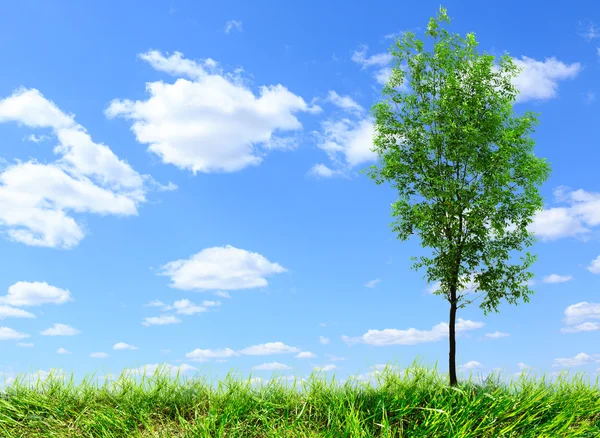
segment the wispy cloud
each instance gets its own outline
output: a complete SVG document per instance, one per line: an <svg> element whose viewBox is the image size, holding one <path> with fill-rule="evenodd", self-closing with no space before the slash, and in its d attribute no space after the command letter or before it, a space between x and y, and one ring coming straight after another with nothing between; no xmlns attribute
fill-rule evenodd
<svg viewBox="0 0 600 438"><path fill-rule="evenodd" d="M242 22L240 21L234 20L230 20L226 22L224 30L226 34L229 34L232 30L236 30L240 32L242 32Z"/></svg>

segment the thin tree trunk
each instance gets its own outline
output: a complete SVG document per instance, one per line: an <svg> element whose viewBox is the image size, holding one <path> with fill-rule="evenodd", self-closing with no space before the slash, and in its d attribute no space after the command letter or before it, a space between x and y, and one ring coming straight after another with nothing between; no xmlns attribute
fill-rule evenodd
<svg viewBox="0 0 600 438"><path fill-rule="evenodd" d="M449 366L450 386L457 386L456 367L456 346L455 327L457 306L456 301L456 290L451 291L451 300L449 324Z"/></svg>

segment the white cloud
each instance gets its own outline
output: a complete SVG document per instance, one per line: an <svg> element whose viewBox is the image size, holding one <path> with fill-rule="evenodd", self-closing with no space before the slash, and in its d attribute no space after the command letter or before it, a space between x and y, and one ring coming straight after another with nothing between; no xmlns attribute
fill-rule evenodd
<svg viewBox="0 0 600 438"><path fill-rule="evenodd" d="M184 59L182 53L176 52L168 57L157 51L151 51L139 56L154 68L178 76L187 76L193 80L179 78L174 83L152 82L145 85L150 97L145 101L113 100L106 111L108 118L120 116L133 121L131 128L139 143L148 144L148 150L160 157L162 161L193 172L235 172L247 167L258 165L263 161L258 147L263 147L262 156L266 150L283 144L273 133L300 131L302 126L295 114L301 112L317 112L322 109L315 106L311 107L300 97L290 92L282 85L262 86L258 97L244 85L239 77L214 72L215 61L201 63ZM284 145L288 145L288 140L283 140Z"/></svg>
<svg viewBox="0 0 600 438"><path fill-rule="evenodd" d="M197 290L226 289L233 290L263 287L269 285L265 277L274 274L288 271L277 263L271 263L262 255L227 245L223 247L214 247L205 249L187 259L172 261L161 267L159 274L170 277L171 281L170 287L185 290Z"/></svg>
<svg viewBox="0 0 600 438"><path fill-rule="evenodd" d="M109 355L107 353L103 352L94 352L89 355L90 358L107 358Z"/></svg>
<svg viewBox="0 0 600 438"><path fill-rule="evenodd" d="M165 307L166 305L166 304L159 300L154 300L143 306L148 307Z"/></svg>
<svg viewBox="0 0 600 438"><path fill-rule="evenodd" d="M588 364L594 362L598 362L598 359L595 359L591 356L584 353L580 353L572 358L560 358L554 359L554 363L553 366L556 367L562 366L563 367L570 367L583 365Z"/></svg>
<svg viewBox="0 0 600 438"><path fill-rule="evenodd" d="M308 351L304 351L299 353L294 357L301 359L308 358L314 358L317 356L313 353Z"/></svg>
<svg viewBox="0 0 600 438"><path fill-rule="evenodd" d="M172 307L176 310L177 313L187 315L191 315L207 311L206 307L201 307L194 304L185 298L181 300L175 301Z"/></svg>
<svg viewBox="0 0 600 438"><path fill-rule="evenodd" d="M39 143L50 139L51 138L45 135L40 135L32 134L24 138L30 141L35 143Z"/></svg>
<svg viewBox="0 0 600 438"><path fill-rule="evenodd" d="M552 274L550 275L545 277L542 281L545 283L562 283L567 282L573 279L573 277L569 275L567 276L561 276L556 274Z"/></svg>
<svg viewBox="0 0 600 438"><path fill-rule="evenodd" d="M378 330L369 330L362 336L351 338L347 336L341 336L342 340L349 346L356 343L363 343L376 346L393 345L412 345L429 342L436 342L449 336L449 326L447 322L442 322L434 326L429 330L419 330L412 328L405 330L390 329ZM456 332L458 333L481 328L486 324L479 322L458 318L456 325Z"/></svg>
<svg viewBox="0 0 600 438"><path fill-rule="evenodd" d="M323 165L313 167L312 172L324 177L328 177L340 175L344 168L350 168L377 159L377 154L371 150L373 147L372 141L374 133L374 122L371 116L361 120L355 121L346 118L339 120L327 120L322 123L322 133L315 133L318 140L317 146L321 149L326 152L329 158L337 167L342 168L336 171L329 169Z"/></svg>
<svg viewBox="0 0 600 438"><path fill-rule="evenodd" d="M288 346L281 342L268 342L270 343L260 344L245 348L239 351L240 354L247 355L269 355L276 354L295 353L300 351L300 349L293 347Z"/></svg>
<svg viewBox="0 0 600 438"><path fill-rule="evenodd" d="M0 305L0 319L11 318L35 318L35 315L31 313L18 308L13 307L4 305Z"/></svg>
<svg viewBox="0 0 600 438"><path fill-rule="evenodd" d="M319 342L324 345L328 344L330 343L330 339L322 336L319 336Z"/></svg>
<svg viewBox="0 0 600 438"><path fill-rule="evenodd" d="M323 366L317 366L313 367L314 370L319 371L326 371L324 372L331 371L337 369L337 366L334 364L327 364Z"/></svg>
<svg viewBox="0 0 600 438"><path fill-rule="evenodd" d="M374 279L376 280L372 280L366 283L365 286L369 288L374 288L376 284L380 283L382 281L379 279Z"/></svg>
<svg viewBox="0 0 600 438"><path fill-rule="evenodd" d="M22 347L28 348L33 347L34 347L34 344L32 343L26 343L20 342L16 344L17 346Z"/></svg>
<svg viewBox="0 0 600 438"><path fill-rule="evenodd" d="M565 316L563 322L568 325L572 325L577 324L589 319L600 319L600 303L596 303L580 302L581 303L574 304L567 307L564 312Z"/></svg>
<svg viewBox="0 0 600 438"><path fill-rule="evenodd" d="M20 281L10 286L7 295L0 297L0 303L16 306L39 306L43 304L63 304L73 300L69 291L50 285L45 282L30 282Z"/></svg>
<svg viewBox="0 0 600 438"><path fill-rule="evenodd" d="M114 350L136 350L139 348L138 347L130 345L126 343L122 342L117 342L113 347Z"/></svg>
<svg viewBox="0 0 600 438"><path fill-rule="evenodd" d="M295 353L299 352L300 349L288 346L281 342L269 342L271 343L260 344L252 346L236 351L230 348L226 348L218 350L202 349L196 349L186 354L186 358L187 358L193 361L205 361L211 359L222 359L244 355L249 356L257 356L278 354Z"/></svg>
<svg viewBox="0 0 600 438"><path fill-rule="evenodd" d="M214 293L216 294L215 295L223 298L227 298L227 299L231 298L230 294L226 291L218 291Z"/></svg>
<svg viewBox="0 0 600 438"><path fill-rule="evenodd" d="M581 332L596 331L600 330L600 322L585 322L570 327L562 328L560 332L567 333L574 333Z"/></svg>
<svg viewBox="0 0 600 438"><path fill-rule="evenodd" d="M48 336L72 336L80 333L80 331L68 325L59 323L55 323L52 327L45 330L40 333L41 335Z"/></svg>
<svg viewBox="0 0 600 438"><path fill-rule="evenodd" d="M204 300L202 303L202 306L207 307L216 307L221 306L222 303L219 301Z"/></svg>
<svg viewBox="0 0 600 438"><path fill-rule="evenodd" d="M520 363L517 363L517 367L522 371L528 368L532 368L530 366L522 362L518 362Z"/></svg>
<svg viewBox="0 0 600 438"><path fill-rule="evenodd" d="M597 257L597 258L592 261L589 267L587 267L588 271L589 271L594 274L600 274L600 256Z"/></svg>
<svg viewBox="0 0 600 438"><path fill-rule="evenodd" d="M148 176L140 175L128 164L117 157L108 146L93 141L85 129L74 121L74 116L65 114L52 102L46 99L37 89L19 89L12 95L0 101L0 122L16 122L29 128L50 128L58 143L53 151L59 158L47 164L42 164L35 161L18 162L7 167L0 174L0 224L4 227L9 238L28 245L50 247L73 248L84 236L84 231L70 213L89 213L125 216L136 215L138 204L145 202L145 194L149 185L157 183Z"/></svg>
<svg viewBox="0 0 600 438"><path fill-rule="evenodd" d="M553 98L557 96L558 81L574 78L582 69L581 64L575 63L568 65L554 58L548 58L544 61L538 61L534 59L523 56L522 59L513 59L514 63L523 70L517 77L513 79L513 84L520 92L517 96L516 102L523 102L531 100L545 100Z"/></svg>
<svg viewBox="0 0 600 438"><path fill-rule="evenodd" d="M160 369L164 373L168 374L174 378L177 374L179 370L179 375L198 369L190 365L184 363L177 366L169 364L148 364L138 368L125 369L124 372L125 375L130 374L153 376L157 369Z"/></svg>
<svg viewBox="0 0 600 438"><path fill-rule="evenodd" d="M364 111L364 108L349 96L341 96L334 91L330 90L326 99L329 102L335 105L344 110L352 112L360 113Z"/></svg>
<svg viewBox="0 0 600 438"><path fill-rule="evenodd" d="M341 177L346 176L344 172L340 170L334 170L321 163L317 163L308 171L307 175L319 178L324 178Z"/></svg>
<svg viewBox="0 0 600 438"><path fill-rule="evenodd" d="M181 323L180 319L173 315L162 315L157 317L146 317L142 323L142 325L146 326L155 325L161 325L174 324Z"/></svg>
<svg viewBox="0 0 600 438"><path fill-rule="evenodd" d="M392 68L390 67L385 67L376 71L374 75L376 82L382 85L385 85L388 81L390 77L392 74ZM406 81L400 86L400 90L405 91L408 89Z"/></svg>
<svg viewBox="0 0 600 438"><path fill-rule="evenodd" d="M459 366L458 370L459 372L463 371L467 371L475 369L479 369L483 368L482 364L476 361L470 361L465 364L461 366Z"/></svg>
<svg viewBox="0 0 600 438"><path fill-rule="evenodd" d="M240 21L234 20L230 20L226 22L225 29L225 33L229 34L231 31L235 29L241 32L242 32L242 22Z"/></svg>
<svg viewBox="0 0 600 438"><path fill-rule="evenodd" d="M363 45L354 52L351 58L353 61L361 65L363 70L368 67L378 67L374 74L376 81L380 84L385 84L391 74L391 69L390 64L394 56L388 52L384 52L372 55L369 57L365 56L369 46Z"/></svg>
<svg viewBox="0 0 600 438"><path fill-rule="evenodd" d="M71 354L71 352L67 350L66 349L61 347L61 348L58 349L56 353L59 354Z"/></svg>
<svg viewBox="0 0 600 438"><path fill-rule="evenodd" d="M586 39L588 42L594 39L599 38L600 38L600 28L593 23L594 22L589 22L588 26L583 26L580 22L579 24L580 32L579 30L579 35Z"/></svg>
<svg viewBox="0 0 600 438"><path fill-rule="evenodd" d="M235 351L229 348L217 350L203 349L196 349L184 355L190 360L200 362L205 361L210 359L225 358L233 357L239 355Z"/></svg>
<svg viewBox="0 0 600 438"><path fill-rule="evenodd" d="M29 337L31 336L24 333L22 333L18 332L11 328L7 327L0 327L0 340L14 340L23 339Z"/></svg>
<svg viewBox="0 0 600 438"><path fill-rule="evenodd" d="M496 331L492 333L486 333L484 336L485 338L490 339L497 339L510 336L508 333L504 333L499 331Z"/></svg>
<svg viewBox="0 0 600 438"><path fill-rule="evenodd" d="M291 368L290 366L276 362L271 362L273 363L266 363L253 367L253 369L258 370L273 371L286 370L290 370Z"/></svg>

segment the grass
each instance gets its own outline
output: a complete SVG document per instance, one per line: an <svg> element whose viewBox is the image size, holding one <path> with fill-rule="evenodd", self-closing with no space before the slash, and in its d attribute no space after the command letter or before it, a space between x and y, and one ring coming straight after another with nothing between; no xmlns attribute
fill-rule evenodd
<svg viewBox="0 0 600 438"><path fill-rule="evenodd" d="M79 385L52 373L46 380L27 385L21 378L0 392L0 437L337 437L449 437L453 438L482 437L600 437L600 389L583 382L583 375L567 381L562 375L554 382L546 382L544 375L539 381L523 375L508 384L490 378L477 385L470 377L455 388L448 387L447 376L414 364L402 372L393 372L390 366L375 375L377 386L351 379L342 384L320 378L314 371L306 381L282 382L280 377L258 386L250 379L238 379L230 374L214 388L199 379L172 378L161 367L151 376L138 377L123 374L115 380L100 384L87 378Z"/></svg>

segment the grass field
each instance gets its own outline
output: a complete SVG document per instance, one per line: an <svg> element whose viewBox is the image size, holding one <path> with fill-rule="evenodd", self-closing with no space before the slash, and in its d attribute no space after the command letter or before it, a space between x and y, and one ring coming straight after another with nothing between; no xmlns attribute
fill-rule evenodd
<svg viewBox="0 0 600 438"><path fill-rule="evenodd" d="M471 379L459 382L459 387L450 389L446 376L437 372L436 367L427 368L414 364L402 371L392 371L391 365L375 376L376 384L349 379L343 384L335 382L335 376L325 379L315 372L305 381L288 382L276 377L265 384L253 380L236 378L231 372L215 386L199 378L171 378L164 368L160 368L151 376L122 375L114 380L101 383L91 377L76 385L70 380L51 374L46 380L29 383L20 379L4 388L0 401L0 437L373 437L550 437L600 437L600 387L584 380L583 375L561 376L555 381L523 375L505 384L496 376L478 384Z"/></svg>

